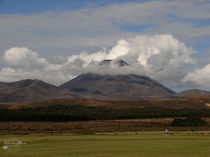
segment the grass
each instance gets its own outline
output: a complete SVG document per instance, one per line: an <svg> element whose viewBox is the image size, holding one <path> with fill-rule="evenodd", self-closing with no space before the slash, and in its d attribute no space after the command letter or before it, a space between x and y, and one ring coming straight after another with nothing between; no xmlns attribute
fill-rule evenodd
<svg viewBox="0 0 210 157"><path fill-rule="evenodd" d="M5 140L20 140L27 143L18 147L13 147L6 150L0 149L0 157L67 157L205 157L210 157L210 132L198 132L194 133L190 132L173 132L176 133L172 136L170 135L166 135L162 132L118 132L113 133L103 133L91 135L60 134L48 135L50 134L18 135L0 135L0 144L2 147Z"/></svg>

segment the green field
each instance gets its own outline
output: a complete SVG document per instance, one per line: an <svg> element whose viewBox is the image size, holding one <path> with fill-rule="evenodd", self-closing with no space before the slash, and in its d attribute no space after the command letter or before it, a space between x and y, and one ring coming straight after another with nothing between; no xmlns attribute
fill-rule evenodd
<svg viewBox="0 0 210 157"><path fill-rule="evenodd" d="M121 132L122 133L103 133L91 135L58 134L50 135L39 134L31 135L0 135L0 143L1 147L4 145L4 141L21 141L25 143L19 146L10 146L6 151L1 148L0 152L0 157L210 157L210 132L174 132L174 135L165 135L164 132L129 132L125 133Z"/></svg>

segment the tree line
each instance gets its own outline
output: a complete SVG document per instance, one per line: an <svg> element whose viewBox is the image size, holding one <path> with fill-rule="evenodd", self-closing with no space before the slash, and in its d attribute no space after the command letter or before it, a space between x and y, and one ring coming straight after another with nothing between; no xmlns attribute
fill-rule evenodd
<svg viewBox="0 0 210 157"><path fill-rule="evenodd" d="M75 121L98 120L103 120L126 119L131 119L150 118L154 118L177 117L187 117L191 116L204 117L210 117L210 109L191 109L187 108L179 109L173 109L154 107L137 108L121 109L113 109L101 107L92 107L80 105L53 105L51 106L40 107L13 109L8 109L4 108L0 109L0 121Z"/></svg>

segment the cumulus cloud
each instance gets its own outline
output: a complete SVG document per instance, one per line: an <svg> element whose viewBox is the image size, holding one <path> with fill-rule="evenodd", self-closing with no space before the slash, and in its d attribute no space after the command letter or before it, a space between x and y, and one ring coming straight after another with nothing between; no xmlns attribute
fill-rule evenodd
<svg viewBox="0 0 210 157"><path fill-rule="evenodd" d="M183 43L179 41L169 34L162 34L164 35L159 35L147 36L149 35L136 36L132 38L121 40L107 53L107 59L122 59L130 64L129 68L119 72L124 73L131 73L149 76L171 87L177 87L180 83L180 82L186 74L186 66L191 65L197 62L190 55L196 52L187 46Z"/></svg>
<svg viewBox="0 0 210 157"><path fill-rule="evenodd" d="M32 78L41 79L47 82L58 85L75 77L80 74L90 72L102 74L131 74L145 75L153 78L171 87L175 87L179 86L185 76L186 77L187 73L184 68L188 65L193 65L196 61L190 55L196 52L194 51L183 43L179 41L170 34L163 34L159 35L149 35L135 36L131 38L123 39L119 40L111 49L103 49L94 53L89 53L84 51L77 55L67 56L69 57L57 56L51 57L46 59L41 57L35 52L27 48L21 47L16 47L9 49L4 52L4 60L7 64L7 66L3 67L0 72L0 81L12 81L27 78ZM127 62L129 66L119 67L113 63L109 66L105 65L101 66L99 63L105 59L119 60L121 59Z"/></svg>
<svg viewBox="0 0 210 157"><path fill-rule="evenodd" d="M4 60L13 67L23 69L28 69L28 70L44 68L48 66L48 62L44 58L40 58L37 53L34 52L25 47L15 47L7 50L4 55Z"/></svg>
<svg viewBox="0 0 210 157"><path fill-rule="evenodd" d="M210 87L210 64L205 65L203 68L197 69L194 70L194 71L187 74L182 81L183 83L187 83L191 85L189 86L196 87Z"/></svg>
<svg viewBox="0 0 210 157"><path fill-rule="evenodd" d="M188 44L193 45L203 42L200 40L205 38L206 36L210 37L209 17L210 19L210 5L207 1L201 0L189 0L184 2L179 0L150 0L148 1L127 1L123 3L109 3L109 5L94 7L89 6L78 9L61 11L61 10L27 14L1 14L0 19L0 51L3 51L9 47L13 47L15 45L25 45L34 50L43 51L45 56L54 55L69 55L69 53L74 54L84 50L94 52L101 47L112 47L114 42L131 34L154 33L169 33ZM124 25L128 25L127 29L122 28ZM133 30L133 28L138 27L137 31Z"/></svg>

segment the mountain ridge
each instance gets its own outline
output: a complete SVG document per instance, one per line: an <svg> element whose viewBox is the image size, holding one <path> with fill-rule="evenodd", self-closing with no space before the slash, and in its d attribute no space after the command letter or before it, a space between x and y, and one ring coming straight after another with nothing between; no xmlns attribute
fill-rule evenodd
<svg viewBox="0 0 210 157"><path fill-rule="evenodd" d="M57 98L58 97L63 97L69 94L64 91L65 90L61 90L56 86L43 82L45 81L38 80L27 79L18 81L8 83L0 88L0 101L3 102L15 102L32 101L48 99L53 97Z"/></svg>
<svg viewBox="0 0 210 157"><path fill-rule="evenodd" d="M204 95L210 95L210 91L208 91L197 89L187 89L189 90L185 90L181 92L176 94L177 96L182 97L194 96L197 95L195 96Z"/></svg>
<svg viewBox="0 0 210 157"><path fill-rule="evenodd" d="M0 102L27 102L37 101L56 98L83 98L102 99L106 100L111 99L123 99L121 100L130 99L137 99L160 98L187 97L192 96L206 95L210 95L210 92L197 89L187 90L177 93L168 88L156 81L148 77L139 75L132 74L124 75L103 75L92 73L85 73L87 74L82 74L71 80L66 82L59 86L52 85L45 82L41 80L34 79L27 79L8 83L6 82L0 82Z"/></svg>
<svg viewBox="0 0 210 157"><path fill-rule="evenodd" d="M109 66L111 65L109 64L113 64L119 66L117 67L129 66L129 64L123 60L116 60L107 59L103 60L103 61L99 63L99 65L104 66L104 65Z"/></svg>
<svg viewBox="0 0 210 157"><path fill-rule="evenodd" d="M128 98L161 97L169 97L176 93L158 82L148 77L144 76L136 75L132 74L126 75L102 75L90 73L86 73L88 74L83 74L59 86L60 88L67 89L72 92L76 92L85 97L96 98Z"/></svg>

